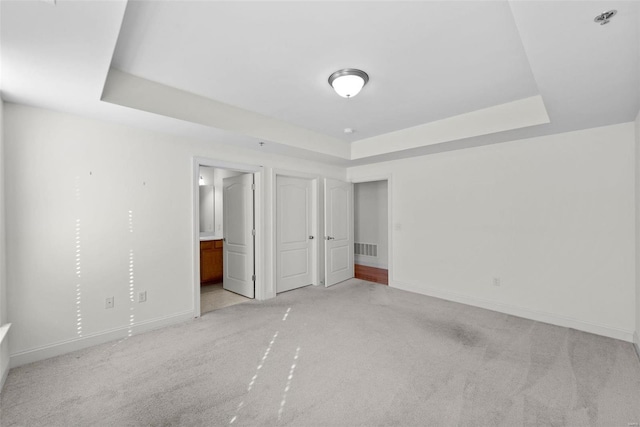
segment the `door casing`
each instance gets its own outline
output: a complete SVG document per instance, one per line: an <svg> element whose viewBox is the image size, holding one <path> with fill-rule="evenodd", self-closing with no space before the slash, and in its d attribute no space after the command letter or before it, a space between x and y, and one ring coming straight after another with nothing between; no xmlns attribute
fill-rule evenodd
<svg viewBox="0 0 640 427"><path fill-rule="evenodd" d="M387 251L388 255L388 287L394 287L393 264L393 226L394 222L393 213L393 178L392 174L380 174L378 175L374 174L361 177L351 178L350 182L354 184L378 181L387 181L387 215L388 221L387 225L388 241Z"/></svg>
<svg viewBox="0 0 640 427"><path fill-rule="evenodd" d="M200 242L199 225L200 221L199 214L199 166L204 166L222 169L226 169L253 174L255 186L254 213L254 220L256 232L254 250L254 259L256 280L255 285L255 299L262 300L267 297L264 258L264 233L265 227L263 211L264 187L264 167L260 166L228 162L202 157L194 157L192 163L192 237L193 259L192 272L193 314L194 318L200 317Z"/></svg>

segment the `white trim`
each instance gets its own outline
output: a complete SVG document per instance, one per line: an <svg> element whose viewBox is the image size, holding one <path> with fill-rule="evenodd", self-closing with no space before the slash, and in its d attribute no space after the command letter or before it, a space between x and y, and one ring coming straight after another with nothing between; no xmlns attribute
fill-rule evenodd
<svg viewBox="0 0 640 427"><path fill-rule="evenodd" d="M273 196L275 185L275 176L272 169L267 169L263 178L263 193L265 196L263 201L264 205L264 216L263 221L265 237L264 243L265 249L262 260L264 267L264 287L262 297L263 300L274 298L276 296L274 275L275 263L275 257L273 247L275 237L274 226L275 217L274 212L275 212Z"/></svg>
<svg viewBox="0 0 640 427"><path fill-rule="evenodd" d="M0 393L1 393L9 372L10 368L10 363L8 341L8 332L11 326L11 323L7 323L7 324L0 326L0 360L2 363L0 366ZM7 360L2 360L6 357Z"/></svg>
<svg viewBox="0 0 640 427"><path fill-rule="evenodd" d="M128 338L130 330L135 335L169 326L175 324L190 321L193 317L193 310L188 310L179 313L154 319L138 322L134 324L84 336L80 338L75 338L15 353L10 355L10 366L11 368L57 356L108 342Z"/></svg>
<svg viewBox="0 0 640 427"><path fill-rule="evenodd" d="M639 363L640 361L640 339L638 335L638 334L637 330L634 334L633 339L634 337L633 343L636 353L638 357Z"/></svg>
<svg viewBox="0 0 640 427"><path fill-rule="evenodd" d="M574 329L595 334L629 342L633 342L633 332L580 320L568 317L497 302L484 299L424 286L396 281L388 283L390 287L464 304L541 322Z"/></svg>
<svg viewBox="0 0 640 427"><path fill-rule="evenodd" d="M266 274L264 268L264 250L265 244L264 240L265 226L263 211L263 203L265 187L264 178L264 168L260 166L254 173L254 182L255 188L254 197L254 220L256 233L254 243L254 262L255 270L254 272L256 276L254 292L255 299L260 301L269 298L267 290Z"/></svg>
<svg viewBox="0 0 640 427"><path fill-rule="evenodd" d="M313 265L312 266L312 285L316 286L321 284L320 271L321 262L319 254L321 249L319 245L323 238L323 234L320 228L320 217L319 186L322 178L318 175L281 169L273 169L272 174L272 178L271 209L272 227L271 252L273 255L271 261L271 282L273 285L273 297L275 297L277 292L277 238L276 234L277 218L277 176L305 179L311 181L312 196L312 229L315 236L312 252Z"/></svg>
<svg viewBox="0 0 640 427"><path fill-rule="evenodd" d="M10 366L11 365L7 364L7 369L2 373L2 377L0 379L0 394L1 394L5 383L8 376L9 370L10 372Z"/></svg>
<svg viewBox="0 0 640 427"><path fill-rule="evenodd" d="M7 324L0 326L0 345L8 335L8 332L11 326L11 323L7 323Z"/></svg>
<svg viewBox="0 0 640 427"><path fill-rule="evenodd" d="M255 186L254 217L256 231L254 252L255 272L256 277L254 295L256 300L263 300L269 297L265 280L263 253L263 234L265 226L262 210L262 203L265 183L262 177L264 170L264 166L235 163L195 156L192 162L192 201L193 221L192 225L193 253L192 279L193 283L192 291L193 295L193 318L201 317L200 306L200 243L199 220L199 167L203 166L249 173L253 173Z"/></svg>

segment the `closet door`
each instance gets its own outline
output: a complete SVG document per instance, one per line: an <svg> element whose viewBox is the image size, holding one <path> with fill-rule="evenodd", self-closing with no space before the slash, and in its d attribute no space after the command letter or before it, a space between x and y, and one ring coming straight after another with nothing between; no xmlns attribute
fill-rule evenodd
<svg viewBox="0 0 640 427"><path fill-rule="evenodd" d="M354 243L353 220L353 184L332 179L325 179L324 197L325 215L325 286L330 286L348 279L354 277Z"/></svg>
<svg viewBox="0 0 640 427"><path fill-rule="evenodd" d="M277 274L276 292L283 292L312 284L312 262L314 238L312 228L312 189L311 180L291 177L277 176L276 181L276 237L277 259L276 276Z"/></svg>

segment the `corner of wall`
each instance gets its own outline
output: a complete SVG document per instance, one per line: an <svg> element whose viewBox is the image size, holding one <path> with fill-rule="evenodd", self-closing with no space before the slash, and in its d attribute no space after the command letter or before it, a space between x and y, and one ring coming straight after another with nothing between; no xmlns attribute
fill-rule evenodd
<svg viewBox="0 0 640 427"><path fill-rule="evenodd" d="M3 109L3 102L0 96L0 392L1 392L9 370L10 357L8 339L8 333L10 326L7 322L6 283L5 234L5 216L4 187L5 183L4 174L4 131L3 120L4 116Z"/></svg>
<svg viewBox="0 0 640 427"><path fill-rule="evenodd" d="M635 306L636 318L636 322L634 338L634 344L640 358L640 341L638 337L640 334L640 110L635 120L635 208L635 265L636 275L635 279L636 289L636 302Z"/></svg>
<svg viewBox="0 0 640 427"><path fill-rule="evenodd" d="M5 182L4 127L4 102L0 95L0 326L8 322L7 313L6 290L6 283L7 279L6 272L6 256L5 211Z"/></svg>

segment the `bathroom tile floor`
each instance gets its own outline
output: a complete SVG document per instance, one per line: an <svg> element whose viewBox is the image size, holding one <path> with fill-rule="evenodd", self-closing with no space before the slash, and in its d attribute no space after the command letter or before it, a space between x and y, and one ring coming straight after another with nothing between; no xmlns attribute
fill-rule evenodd
<svg viewBox="0 0 640 427"><path fill-rule="evenodd" d="M224 289L222 283L217 284L210 284L201 286L201 315L208 312L233 305L252 300Z"/></svg>

